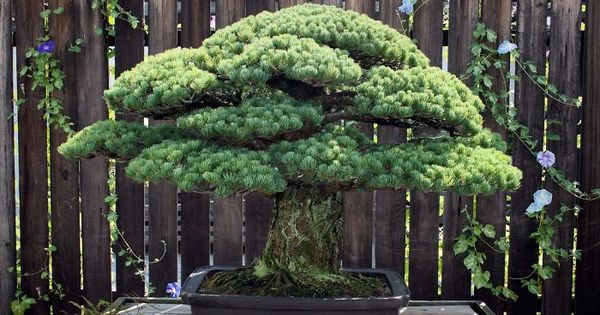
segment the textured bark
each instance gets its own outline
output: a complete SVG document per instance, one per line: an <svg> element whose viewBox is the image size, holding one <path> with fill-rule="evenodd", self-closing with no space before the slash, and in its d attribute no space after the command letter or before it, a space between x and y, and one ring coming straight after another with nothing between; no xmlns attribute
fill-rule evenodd
<svg viewBox="0 0 600 315"><path fill-rule="evenodd" d="M273 270L281 269L291 271L299 271L313 266L320 270L335 272L339 271L342 254L342 209L341 194L335 193L329 194L320 190L289 188L276 197L276 204L272 215L267 243L260 261Z"/></svg>

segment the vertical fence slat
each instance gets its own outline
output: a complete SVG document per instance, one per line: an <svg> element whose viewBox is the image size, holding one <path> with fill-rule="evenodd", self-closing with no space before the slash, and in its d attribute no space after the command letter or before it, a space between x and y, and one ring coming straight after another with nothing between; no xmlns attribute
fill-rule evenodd
<svg viewBox="0 0 600 315"><path fill-rule="evenodd" d="M400 20L397 9L403 2L403 0L380 0L379 9L380 7L380 18L382 22L393 28L397 30L401 30L401 25Z"/></svg>
<svg viewBox="0 0 600 315"><path fill-rule="evenodd" d="M80 288L80 263L79 194L79 163L74 160L66 160L57 151L58 146L67 140L67 135L61 128L50 128L50 162L51 192L52 242L57 250L53 255L52 264L52 279L63 287L65 295L63 299L54 299L53 304L54 313L64 312L73 313L77 309L68 301L77 301L81 295ZM59 0L54 0L49 2L51 8L63 7L64 13L51 18L50 33L56 44L56 49L54 54L60 61L65 78L63 90L55 91L54 96L62 102L63 108L63 114L67 115L76 126L77 122L77 94L76 65L72 62L73 54L67 50L74 41L73 30L75 26L74 7L69 1Z"/></svg>
<svg viewBox="0 0 600 315"><path fill-rule="evenodd" d="M382 268L388 268L396 271L403 275L405 270L405 248L406 244L405 240L406 226L406 190L402 189L397 191L387 190L375 191L375 262L377 267ZM406 129L390 126L378 126L377 134L378 138L378 143L387 144L396 144L406 141ZM399 29L400 25L398 16L395 11L402 0L389 0L385 1L380 1L380 19L386 24L395 29Z"/></svg>
<svg viewBox="0 0 600 315"><path fill-rule="evenodd" d="M181 275L182 281L198 267L209 265L210 259L210 194L206 193L199 193L181 192ZM182 47L199 47L204 39L210 35L210 1L198 0L184 0L182 3Z"/></svg>
<svg viewBox="0 0 600 315"><path fill-rule="evenodd" d="M343 214L344 230L344 254L343 265L350 267L372 267L373 208L374 196L373 192L348 192L344 194L344 210ZM356 11L374 18L375 12L375 8L374 1L346 0L346 9ZM360 123L360 130L364 132L370 140L373 138L373 124Z"/></svg>
<svg viewBox="0 0 600 315"><path fill-rule="evenodd" d="M580 22L581 0L568 0L553 2L552 9L550 41L551 49L549 60L549 80L557 86L558 90L573 97L579 97L581 90L581 35ZM554 152L558 158L555 167L564 173L567 178L577 179L577 136L580 113L579 109L549 100L547 119L559 121L561 124L548 124L548 131L557 134L562 141L548 141L548 150ZM572 276L572 271L573 264L571 260L561 262L559 266L555 266L546 258L545 263L552 265L557 270L553 277L544 282L542 314L549 315L571 314ZM569 250L573 248L574 224L573 214L570 212L565 215L564 220L556 229L556 233L552 245ZM559 212L562 204L573 208L576 201L572 195L561 188L553 181L549 180L547 184L549 190L554 192L555 201L548 207L548 212L552 217Z"/></svg>
<svg viewBox="0 0 600 315"><path fill-rule="evenodd" d="M246 15L254 15L266 10L266 11L270 11L272 12L276 10L276 0L246 0Z"/></svg>
<svg viewBox="0 0 600 315"><path fill-rule="evenodd" d="M442 299L468 299L471 294L471 277L463 262L465 255L455 255L453 249L454 241L466 223L466 217L462 212L465 208L472 213L473 206L473 198L468 196L461 196L452 192L446 192L444 199L443 230L442 285ZM473 39L472 34L479 19L479 0L458 0L449 3L448 61L448 71L458 76L465 72L470 60L470 49Z"/></svg>
<svg viewBox="0 0 600 315"><path fill-rule="evenodd" d="M523 176L521 187L512 195L511 202L510 229L509 274L509 286L519 297L517 301L510 301L508 310L508 314L535 314L537 309L537 296L532 294L522 285L520 280L510 280L512 278L520 278L525 277L531 273L531 266L538 262L538 246L530 236L535 229L535 221L528 217L524 211L532 201L532 194L542 186L541 167L527 147L515 139L513 150L513 164L522 170ZM534 0L519 1L518 8L518 45L521 50L520 62L530 61L534 63L540 71L545 72L546 38L546 2ZM544 123L544 93L530 80L526 79L526 75L517 66L517 74L524 79L516 82L515 105L518 109L518 119L520 123L528 127L530 136L538 142L537 150L541 150L543 145Z"/></svg>
<svg viewBox="0 0 600 315"><path fill-rule="evenodd" d="M418 299L436 299L438 295L438 255L439 233L438 223L439 211L439 194L420 191L411 191L409 249L410 247L409 266L409 284L412 296ZM420 2L416 5L421 8L414 15L414 35L418 46L430 60L430 65L441 67L442 63L443 28L443 1L433 1L431 2ZM432 132L427 128L422 130L418 128L412 131L416 134L422 133L426 135Z"/></svg>
<svg viewBox="0 0 600 315"><path fill-rule="evenodd" d="M199 47L204 39L210 36L210 1L202 0L181 0L181 11L182 18L181 33L181 43L183 47Z"/></svg>
<svg viewBox="0 0 600 315"><path fill-rule="evenodd" d="M40 93L31 91L32 79L25 77L19 77L18 85L24 87L19 96L25 100L19 109L18 119L19 123L19 192L21 260L21 273L34 273L44 268L46 264L46 253L44 249L48 246L48 201L46 197L48 192L46 125L41 112L36 109L36 102L42 97ZM36 39L41 36L43 31L41 21L38 17L43 8L44 1L22 1L16 6L17 48L17 65L19 70L26 65L25 53L28 48L35 47ZM33 297L38 297L37 288L44 294L48 292L48 282L38 275L23 277L21 283L24 294ZM30 314L49 314L47 303L40 302L32 306Z"/></svg>
<svg viewBox="0 0 600 315"><path fill-rule="evenodd" d="M375 262L378 268L386 268L394 270L403 275L405 270L405 248L406 244L405 240L406 226L406 190L402 189L398 190L376 190L375 195ZM396 144L406 140L406 129L389 126L378 126L378 143L385 144Z"/></svg>
<svg viewBox="0 0 600 315"><path fill-rule="evenodd" d="M255 259L259 257L266 243L268 229L269 229L270 214L274 206L274 200L262 196L254 193L250 193L244 197L245 227L245 249L246 265L251 264Z"/></svg>
<svg viewBox="0 0 600 315"><path fill-rule="evenodd" d="M215 198L213 206L213 221L214 227L213 250L214 264L222 266L227 265L238 266L242 264L242 254L243 250L242 239L242 201L239 195L227 198Z"/></svg>
<svg viewBox="0 0 600 315"><path fill-rule="evenodd" d="M121 231L134 254L140 257L144 257L144 185L134 182L125 175L126 162L118 162L116 164L116 193L118 197L116 206L116 210L119 216L117 227ZM132 29L128 22L116 19L115 50L115 72L117 77L123 72L131 68L144 59L144 32L140 29ZM136 270L135 266L126 266L127 256L116 256L116 275L117 295L121 296L126 294L144 296L144 287L143 278L135 274ZM127 0L119 2L121 6L142 21L144 0ZM130 115L117 113L116 120L135 121L143 124L142 119ZM115 253L127 248L123 241L119 240L115 246Z"/></svg>
<svg viewBox="0 0 600 315"><path fill-rule="evenodd" d="M600 159L600 111L600 66L600 41L600 2L589 0L586 7L585 48L585 89L584 96L581 164L582 188L586 190L600 187L600 171L598 167ZM582 260L577 263L576 292L576 314L592 314L600 311L600 267L600 245L600 201L583 202L583 211L579 214L578 245L582 252Z"/></svg>
<svg viewBox="0 0 600 315"><path fill-rule="evenodd" d="M477 206L477 217L479 222L483 224L491 224L495 228L497 237L505 236L506 227L506 195L503 191L487 196L478 196L476 200ZM498 36L497 40L497 44L505 40L510 40L510 28L512 0L482 0L482 20L488 27L496 32ZM486 255L487 259L484 265L485 270L491 271L490 281L495 285L503 285L504 281L505 255L496 252L484 246L480 250ZM476 297L483 300L495 313L500 314L504 311L504 302L500 299L496 297L487 289L475 290ZM506 139L506 133L504 129L497 124L489 112L485 111L483 114L484 118L484 126L501 135ZM491 71L496 92L499 91L502 78L501 74L496 71Z"/></svg>
<svg viewBox="0 0 600 315"><path fill-rule="evenodd" d="M177 189L173 183L162 182L149 185L149 245L149 281L156 290L154 294L158 296L165 296L164 289L168 282L177 282L177 260L178 256L177 243ZM151 0L148 2L149 12L149 54L156 54L177 46L177 1ZM171 121L156 121L152 120L151 123L156 125L174 123ZM154 259L160 259L155 264Z"/></svg>
<svg viewBox="0 0 600 315"><path fill-rule="evenodd" d="M16 263L15 220L15 191L14 160L14 132L13 119L8 119L13 112L13 81L12 16L12 7L11 0L0 0L0 120L0 222L4 222L0 226L0 313L9 315L11 311L10 304L14 295L16 283L15 272L10 272L9 268L14 267Z"/></svg>
<svg viewBox="0 0 600 315"><path fill-rule="evenodd" d="M83 252L83 274L84 288L83 295L92 302L111 299L111 266L109 229L106 215L108 210L104 199L109 194L107 182L108 166L107 158L97 157L89 160L81 160L80 165L80 174ZM76 32L76 38L85 38L85 44L81 52L75 55L77 69L78 117L80 128L84 128L96 122L107 118L107 108L102 96L108 82L108 70L105 38L95 34L95 28L102 28L104 24L101 14L88 2L79 2Z"/></svg>
<svg viewBox="0 0 600 315"><path fill-rule="evenodd" d="M302 4L307 2L307 0L279 0L279 7L280 9L290 7L295 5Z"/></svg>
<svg viewBox="0 0 600 315"><path fill-rule="evenodd" d="M242 261L243 248L242 229L242 200L240 196L233 196L228 198L214 198L213 209L214 239L213 246L214 265L241 265ZM222 28L235 22L244 17L245 13L245 0L218 0L216 3L216 18L217 28Z"/></svg>
<svg viewBox="0 0 600 315"><path fill-rule="evenodd" d="M247 266L260 256L265 245L269 226L270 216L274 206L274 200L265 197L255 193L250 193L244 196L245 233L245 242L244 246L245 260ZM249 15L258 13L265 10L275 11L275 1L271 0L246 0L246 14Z"/></svg>

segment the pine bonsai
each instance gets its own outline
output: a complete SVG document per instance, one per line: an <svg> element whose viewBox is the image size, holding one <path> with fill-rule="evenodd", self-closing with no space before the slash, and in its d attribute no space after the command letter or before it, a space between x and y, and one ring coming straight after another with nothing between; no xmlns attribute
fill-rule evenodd
<svg viewBox="0 0 600 315"><path fill-rule="evenodd" d="M327 6L305 5L249 17L216 32L198 49L174 49L148 58L131 70L122 74L105 94L106 100L114 111L161 119L176 119L176 125L145 126L139 123L120 121L101 121L80 131L58 149L68 158L86 158L101 155L130 161L126 173L139 182L171 181L184 191L213 191L219 198L250 191L276 199L266 247L260 259L250 268L214 276L206 286L213 292L270 295L320 296L381 294L378 281L340 273L342 232L342 191L406 188L440 192L450 190L469 195L517 189L521 176L520 171L512 166L510 157L504 154L506 145L499 136L482 127L483 104L457 77L427 64L428 60L407 37L364 15ZM362 122L411 128L428 126L439 131L435 137L414 137L405 144L384 145L366 137L356 126Z"/></svg>

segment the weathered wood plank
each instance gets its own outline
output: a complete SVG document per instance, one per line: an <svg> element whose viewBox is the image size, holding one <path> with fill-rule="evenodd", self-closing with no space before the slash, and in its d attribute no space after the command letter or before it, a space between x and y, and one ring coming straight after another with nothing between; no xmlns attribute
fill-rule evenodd
<svg viewBox="0 0 600 315"><path fill-rule="evenodd" d="M213 245L214 265L241 265L242 261L243 248L242 229L243 220L242 213L242 201L241 196L234 196L227 198L214 198L213 209L214 238ZM245 16L245 0L217 0L216 23L218 29L234 23Z"/></svg>
<svg viewBox="0 0 600 315"><path fill-rule="evenodd" d="M330 5L340 7L342 7L342 0L316 0L318 1L313 1L313 3L317 3L325 5Z"/></svg>
<svg viewBox="0 0 600 315"><path fill-rule="evenodd" d="M242 199L238 196L234 196L225 199L221 198L215 199L213 206L213 222L214 226L213 235L213 254L214 264L221 266L228 265L237 266L242 264L242 254L243 250L242 239Z"/></svg>
<svg viewBox="0 0 600 315"><path fill-rule="evenodd" d="M406 224L406 190L402 189L400 190L379 190L375 192L375 263L377 268L386 268L394 270L403 275L405 270ZM385 144L396 144L406 140L406 130L400 128L388 126L378 126L378 143Z"/></svg>
<svg viewBox="0 0 600 315"><path fill-rule="evenodd" d="M19 109L18 117L19 125L19 193L21 245L21 273L36 273L45 267L47 262L45 249L48 245L48 201L46 197L48 192L46 125L41 112L36 109L36 102L43 96L38 92L31 92L32 79L27 77L19 77L18 84L23 87L19 96L25 101ZM19 70L28 63L24 55L28 48L35 47L37 38L41 36L43 32L42 26L38 18L39 12L43 10L44 0L19 2L16 8L16 23L17 65ZM29 296L38 296L37 288L45 295L48 291L48 281L38 275L21 278L21 286L24 293ZM48 304L41 302L34 304L29 314L49 314Z"/></svg>
<svg viewBox="0 0 600 315"><path fill-rule="evenodd" d="M78 310L68 301L78 301L81 294L80 265L80 226L79 217L80 213L79 196L79 162L72 160L67 160L58 153L57 147L67 140L67 135L62 129L50 128L50 158L51 196L52 242L56 249L52 261L52 276L54 281L63 287L65 295L64 299L54 299L53 304L53 311L72 313ZM54 96L62 102L63 108L63 114L70 118L76 129L77 119L77 95L76 64L72 62L73 54L67 50L75 40L73 32L75 25L74 12L75 8L71 2L63 0L53 0L49 2L51 8L64 7L64 13L51 18L50 33L56 44L54 55L60 61L65 78L63 90L55 91Z"/></svg>
<svg viewBox="0 0 600 315"><path fill-rule="evenodd" d="M210 36L210 1L202 0L181 0L181 13L182 17L181 28L181 43L182 47L199 47L204 39Z"/></svg>
<svg viewBox="0 0 600 315"><path fill-rule="evenodd" d="M246 0L216 0L216 25L217 29L221 28L236 22L245 16Z"/></svg>
<svg viewBox="0 0 600 315"><path fill-rule="evenodd" d="M276 1L274 0L246 0L246 15L254 15L266 10L266 11L270 11L272 12L276 10Z"/></svg>
<svg viewBox="0 0 600 315"><path fill-rule="evenodd" d="M206 193L195 193L181 192L181 278L184 279L198 267L209 265L210 261L210 194ZM184 0L182 3L182 13L183 17L182 26L182 47L199 47L204 39L210 35L210 1L198 0Z"/></svg>
<svg viewBox="0 0 600 315"><path fill-rule="evenodd" d="M149 189L149 254L149 280L156 289L155 296L165 296L164 289L168 283L177 281L177 260L178 256L177 241L177 190L174 184L163 182L150 184ZM177 1L149 0L149 54L156 54L177 46ZM151 121L151 124L169 124L173 121ZM160 259L155 264L154 259Z"/></svg>
<svg viewBox="0 0 600 315"><path fill-rule="evenodd" d="M278 8L281 9L308 2L307 0L279 0L278 4Z"/></svg>
<svg viewBox="0 0 600 315"><path fill-rule="evenodd" d="M11 0L0 0L0 7L0 118L0 164L0 222L4 222L0 226L0 314L11 314L10 304L15 292L16 282L15 272L10 272L9 268L14 267L16 263L15 220L15 202L14 149L14 128L13 119L7 119L13 112L13 82L12 17L12 5Z"/></svg>
<svg viewBox="0 0 600 315"><path fill-rule="evenodd" d="M245 258L246 265L250 264L259 257L266 243L271 213L274 206L274 200L254 193L250 193L245 196L244 201L245 227Z"/></svg>
<svg viewBox="0 0 600 315"><path fill-rule="evenodd" d="M596 1L588 1L586 8L585 48L585 72L582 145L581 160L581 184L583 189L587 190L600 187L600 139L600 87L600 42L600 3ZM600 267L600 245L600 200L589 202L582 202L583 210L579 215L578 246L582 252L582 260L577 262L576 275L576 302L575 309L577 314L592 314L600 310L600 285Z"/></svg>
<svg viewBox="0 0 600 315"><path fill-rule="evenodd" d="M274 200L255 193L249 193L244 196L244 207L245 233L244 237L245 241L244 248L245 261L246 265L250 264L259 257L266 243L270 218L274 205ZM246 0L246 14L249 15L258 13L265 10L271 11L275 11L275 1L271 0Z"/></svg>
<svg viewBox="0 0 600 315"><path fill-rule="evenodd" d="M376 267L383 268L388 268L396 271L403 275L405 270L406 222L406 190L403 189L394 191L388 190L375 192L375 261ZM377 137L378 143L387 144L396 144L406 141L406 129L390 126L378 126L377 133ZM400 27L398 14L397 16L396 11L397 5L402 1L394 0L392 1L380 1L380 18L382 22L396 29Z"/></svg>
<svg viewBox="0 0 600 315"><path fill-rule="evenodd" d="M513 164L522 170L523 178L520 188L512 194L511 203L510 228L509 278L522 278L531 273L531 266L539 260L538 247L530 235L536 228L535 221L526 216L525 210L532 201L532 194L541 187L542 180L541 167L527 147L518 140L515 140L513 151ZM535 0L519 1L518 20L518 45L521 51L520 62L530 61L534 63L538 69L545 69L546 63L546 2ZM528 127L530 136L538 142L537 150L542 150L544 129L544 110L545 100L543 91L538 88L533 81L525 79L527 75L518 69L518 75L524 79L516 82L515 105L518 109L517 119L522 124ZM521 280L509 280L509 286L519 297L517 301L509 303L508 314L535 314L537 310L536 297L521 285Z"/></svg>
<svg viewBox="0 0 600 315"><path fill-rule="evenodd" d="M210 264L210 193L181 193L181 275L182 279L186 279L195 269L201 266L206 266Z"/></svg>
<svg viewBox="0 0 600 315"><path fill-rule="evenodd" d="M418 303L412 303L400 313L403 315L469 315L483 313L478 309L477 311L472 307L466 303L463 305L455 305L451 304L445 305L441 303L434 305L430 305L433 303L414 301ZM191 315L191 309L189 305L175 304L171 304L167 303L163 304L159 304L160 302L154 303L129 303L125 304L123 313L124 315L161 314L170 314ZM421 304L419 305L410 305L412 304Z"/></svg>
<svg viewBox="0 0 600 315"><path fill-rule="evenodd" d="M367 15L371 17L375 17L376 12L375 11L375 1L371 0L346 0L345 4L346 4L345 8L348 10L356 11Z"/></svg>
<svg viewBox="0 0 600 315"><path fill-rule="evenodd" d="M100 157L80 161L80 185L82 221L83 270L84 296L94 303L100 300L111 300L111 269L109 227L106 218L108 208L104 199L109 193L107 184L108 168L107 159ZM103 36L95 35L95 28L102 28L104 24L103 18L97 10L92 8L91 2L77 2L77 18L78 24L75 33L76 38L85 38L85 46L75 57L77 69L77 94L79 127L83 128L92 124L97 121L107 119L107 108L103 98L103 93L108 83L108 68L106 54L106 44Z"/></svg>
<svg viewBox="0 0 600 315"><path fill-rule="evenodd" d="M117 226L124 236L131 249L138 257L143 257L144 253L144 184L134 182L125 175L125 162L116 162L116 193L118 197L116 208L119 217ZM115 68L117 77L123 72L130 69L144 59L144 33L142 29L133 29L130 24L118 18L116 22L115 49ZM126 266L127 256L116 256L116 273L117 295L134 295L143 296L145 292L143 278L135 274L136 270L135 266ZM128 0L119 2L121 6L142 21L144 0ZM116 114L116 119L143 123L142 119L124 114ZM115 253L126 248L123 240L119 240L115 247ZM136 267L143 267L143 264Z"/></svg>
<svg viewBox="0 0 600 315"><path fill-rule="evenodd" d="M403 0L380 0L379 9L380 7L380 17L381 21L393 28L402 32L402 27L405 26L401 24L401 19L398 13L397 9L403 2Z"/></svg>
<svg viewBox="0 0 600 315"><path fill-rule="evenodd" d="M505 40L510 40L510 25L512 4L512 0L483 0L481 4L482 21L491 29L495 31L498 35L497 44ZM477 217L479 222L486 224L490 224L495 227L497 237L505 236L506 231L506 194L501 192L487 196L478 196L476 201L477 205ZM495 285L504 285L504 279L505 255L483 246L481 250L486 255L487 259L484 265L485 270L489 270L491 274L490 281ZM475 291L476 298L483 300L495 313L500 314L504 311L505 306L504 301L492 295L490 291L485 289ZM488 111L483 112L484 120L484 126L489 128L503 136L506 140L506 133L504 129L497 124ZM490 74L492 75L496 92L500 90L500 81L502 77L501 73L492 70Z"/></svg>
<svg viewBox="0 0 600 315"><path fill-rule="evenodd" d="M552 12L552 21L550 37L551 51L549 59L549 79L561 92L574 97L578 97L582 91L581 84L581 43L580 18L581 4L579 0L553 1ZM547 148L558 157L555 167L561 171L569 178L574 179L578 176L577 161L577 139L578 129L577 125L580 119L580 110L549 100L548 110L546 115L546 119L559 121L560 124L548 124L548 132L553 132L560 137L562 141L548 141ZM542 313L548 315L571 314L572 310L571 298L573 265L572 260L560 262L560 266L554 266L556 272L551 279L545 280L542 308ZM552 245L569 250L573 248L574 220L572 212L565 214L564 221L557 226ZM554 202L546 209L552 217L559 212L562 204L573 208L576 201L572 195L561 188L553 181L549 180L547 184L548 189L554 193ZM544 263L553 265L547 258Z"/></svg>
<svg viewBox="0 0 600 315"><path fill-rule="evenodd" d="M409 266L409 284L412 296L419 299L436 299L438 295L438 255L439 235L438 220L440 209L438 193L434 193L419 191L411 191L409 249L410 247ZM420 50L431 60L430 65L441 67L442 61L443 29L443 2L439 1L417 3L420 8L414 15L414 37ZM431 135L431 129L413 129L414 135Z"/></svg>
<svg viewBox="0 0 600 315"><path fill-rule="evenodd" d="M373 259L372 254L373 224L374 196L373 192L348 192L344 193L344 209L343 213L344 231L344 252L343 265L350 267L372 267ZM375 6L373 1L363 1L351 0L346 2L346 9L356 11L373 17L375 13ZM372 139L374 134L373 124L359 124L360 130L366 134L368 138Z"/></svg>
<svg viewBox="0 0 600 315"><path fill-rule="evenodd" d="M471 294L471 275L464 265L464 255L455 255L453 249L454 241L458 235L462 233L462 229L466 223L466 216L461 212L465 209L472 212L473 208L473 198L456 194L448 191L444 197L443 232L442 285L442 299L468 299ZM470 47L473 41L472 34L479 19L479 0L457 0L449 3L448 65L448 71L459 76L464 73L470 60Z"/></svg>

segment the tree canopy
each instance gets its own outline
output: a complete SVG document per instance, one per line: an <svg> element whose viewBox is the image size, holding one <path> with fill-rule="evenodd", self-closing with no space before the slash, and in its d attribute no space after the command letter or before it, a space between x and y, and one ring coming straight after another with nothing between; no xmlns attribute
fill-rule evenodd
<svg viewBox="0 0 600 315"><path fill-rule="evenodd" d="M176 120L176 125L146 126L140 123L120 121L102 121L83 129L61 146L59 151L68 158L85 158L102 155L131 161L126 171L131 178L140 181L172 181L182 190L214 191L220 196L252 191L270 195L283 191L289 186L321 187L341 190L413 188L434 191L453 190L463 194L485 194L500 190L512 190L518 187L522 175L505 153L506 145L499 136L482 127L482 102L455 76L429 65L429 61L408 37L364 15L328 6L308 4L248 17L217 32L196 49L174 49L150 57L119 77L112 88L105 92L105 99L114 111L155 118ZM362 122L411 128L429 126L441 131L434 138L413 138L404 144L382 145L358 131L356 124Z"/></svg>

